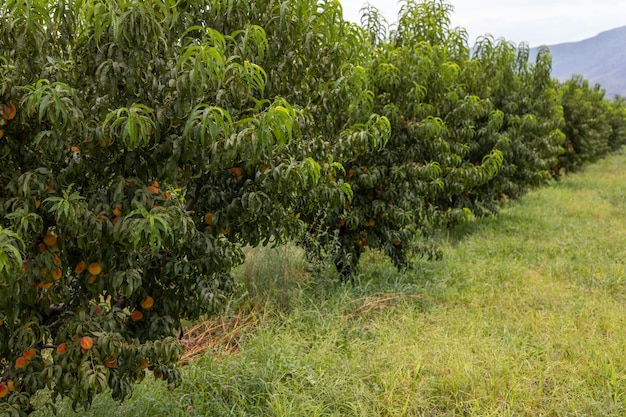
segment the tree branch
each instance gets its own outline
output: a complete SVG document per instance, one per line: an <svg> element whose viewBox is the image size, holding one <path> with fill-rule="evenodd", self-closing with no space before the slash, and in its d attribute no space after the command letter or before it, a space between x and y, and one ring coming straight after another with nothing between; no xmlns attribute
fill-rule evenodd
<svg viewBox="0 0 626 417"><path fill-rule="evenodd" d="M123 296L116 301L115 306L120 309L124 309L126 305L127 301L127 297Z"/></svg>
<svg viewBox="0 0 626 417"><path fill-rule="evenodd" d="M57 345L45 344L47 345L43 345L39 348L44 349L57 349L58 347L58 345Z"/></svg>
<svg viewBox="0 0 626 417"><path fill-rule="evenodd" d="M195 205L198 201L203 184L201 181L198 181L192 197L187 203L184 208L186 212L192 210Z"/></svg>
<svg viewBox="0 0 626 417"><path fill-rule="evenodd" d="M50 317L61 314L62 313L66 310L65 309L64 303L59 303L61 304L53 304L49 306L50 315L48 316Z"/></svg>

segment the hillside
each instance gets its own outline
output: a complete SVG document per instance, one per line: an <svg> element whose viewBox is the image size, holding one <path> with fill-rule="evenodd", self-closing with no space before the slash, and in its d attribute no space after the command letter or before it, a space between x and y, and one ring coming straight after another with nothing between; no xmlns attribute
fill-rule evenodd
<svg viewBox="0 0 626 417"><path fill-rule="evenodd" d="M617 94L626 96L626 26L624 26L603 32L591 38L576 42L563 43L549 46L553 57L553 75L563 82L568 79L574 74L581 74L593 84L598 83L606 90L606 97L612 97ZM532 48L533 56L537 48Z"/></svg>

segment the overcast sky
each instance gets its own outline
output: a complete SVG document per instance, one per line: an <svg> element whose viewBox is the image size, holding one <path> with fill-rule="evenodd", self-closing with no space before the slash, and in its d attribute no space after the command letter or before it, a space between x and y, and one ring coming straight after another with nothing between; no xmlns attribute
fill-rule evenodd
<svg viewBox="0 0 626 417"><path fill-rule="evenodd" d="M581 40L594 36L603 31L626 25L626 1L622 0L453 0L449 2L455 7L452 17L452 25L464 27L468 32L472 46L477 37L486 34L491 34L496 38L503 37L516 43L527 41L532 47L544 44L550 45ZM388 22L395 22L400 7L397 0L369 0L369 3L381 10ZM359 23L360 18L359 9L368 2L364 0L340 0L343 6L345 19Z"/></svg>

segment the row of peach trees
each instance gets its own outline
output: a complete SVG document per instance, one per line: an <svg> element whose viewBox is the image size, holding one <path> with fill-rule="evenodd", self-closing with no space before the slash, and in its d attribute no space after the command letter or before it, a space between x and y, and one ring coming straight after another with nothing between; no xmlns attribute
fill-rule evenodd
<svg viewBox="0 0 626 417"><path fill-rule="evenodd" d="M96 394L107 390L120 401L147 372L176 383L182 320L217 313L233 285L229 271L243 260L241 246L299 241L313 258L331 255L344 278L354 273L364 246L382 250L401 268L417 253L434 255L428 240L433 230L454 225L469 215L494 212L503 198L515 198L565 169L575 169L621 146L626 138L625 107L621 100L605 101L602 91L577 77L561 85L550 77L550 51L542 49L531 63L527 46L484 37L471 52L465 30L450 27L451 5L443 0L403 1L397 24L391 31L375 8L365 8L361 27L343 20L340 3L329 0L60 0L7 1L0 7L0 305L0 415L22 416L33 412L33 395L46 387L52 395L71 398L76 406L88 406Z"/></svg>

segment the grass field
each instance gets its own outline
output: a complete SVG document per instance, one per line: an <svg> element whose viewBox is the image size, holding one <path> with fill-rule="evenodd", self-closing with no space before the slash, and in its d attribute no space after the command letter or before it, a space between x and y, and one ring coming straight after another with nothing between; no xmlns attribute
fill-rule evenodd
<svg viewBox="0 0 626 417"><path fill-rule="evenodd" d="M249 252L249 262L238 273L254 298L233 304L245 309L247 327L231 330L229 344L214 343L212 353L191 361L185 368L182 386L172 389L152 380L139 384L132 398L120 406L105 396L98 397L91 410L73 413L68 403L59 403L58 416L88 415L104 416L460 416L626 416L626 152L622 152L526 196L502 210L498 216L473 222L454 231L444 246L443 261L418 261L413 269L399 273L380 255L369 253L355 286L340 285L335 279L311 277L298 250L291 248ZM235 306L230 315L238 318Z"/></svg>

